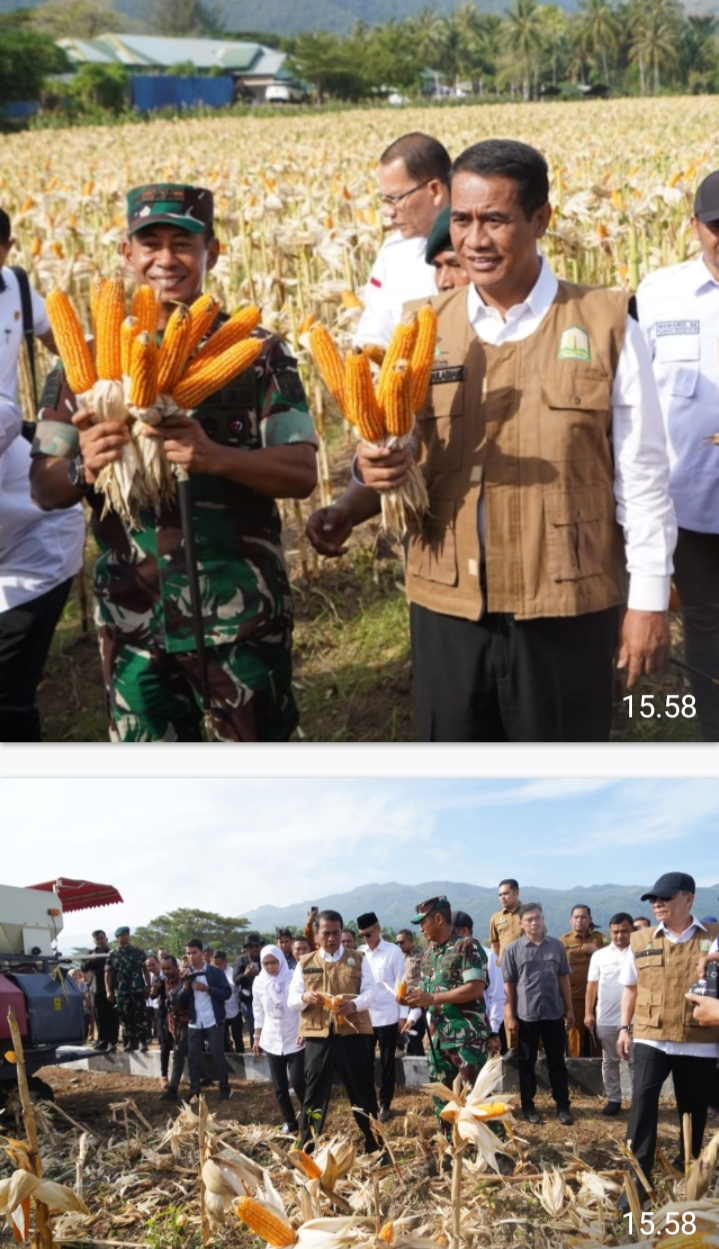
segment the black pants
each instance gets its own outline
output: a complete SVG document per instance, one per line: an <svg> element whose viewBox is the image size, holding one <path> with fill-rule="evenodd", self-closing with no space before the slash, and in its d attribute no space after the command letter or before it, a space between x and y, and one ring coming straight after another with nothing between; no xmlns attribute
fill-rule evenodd
<svg viewBox="0 0 719 1249"><path fill-rule="evenodd" d="M174 1091L178 1091L188 1051L188 1038L189 1030L187 1024L176 1023L173 1035L172 1068L169 1085Z"/></svg>
<svg viewBox="0 0 719 1249"><path fill-rule="evenodd" d="M37 690L55 629L68 597L72 583L71 577L48 592L20 606L0 612L0 742L39 742L41 738L40 720L35 702Z"/></svg>
<svg viewBox="0 0 719 1249"><path fill-rule="evenodd" d="M647 1044L636 1042L634 1048L633 1092L627 1130L627 1140L632 1142L632 1150L648 1178L653 1165L656 1145L659 1098L663 1083L671 1073L673 1079L679 1123L679 1153L684 1156L682 1128L682 1115L688 1112L692 1117L692 1156L697 1158L701 1150L716 1059L669 1055Z"/></svg>
<svg viewBox="0 0 719 1249"><path fill-rule="evenodd" d="M426 1031L426 1024L424 1012L412 1025L412 1030L416 1034L413 1036L408 1036L405 1051L408 1057L425 1057L424 1038Z"/></svg>
<svg viewBox="0 0 719 1249"><path fill-rule="evenodd" d="M713 677L719 679L719 534L695 532L680 528L674 557L676 586L681 600L684 629L684 648L687 663ZM719 684L689 673L703 738L707 741L719 742Z"/></svg>
<svg viewBox="0 0 719 1249"><path fill-rule="evenodd" d="M291 1125L297 1131L297 1123L295 1111L288 1089L293 1088L301 1104L304 1105L305 1091L305 1052L303 1048L287 1055L277 1055L266 1053L274 1089L283 1122Z"/></svg>
<svg viewBox="0 0 719 1249"><path fill-rule="evenodd" d="M225 1019L225 1030L224 1047L226 1052L230 1052L232 1048L230 1038L234 1044L234 1048L236 1052L244 1052L243 1029L243 1018L242 1014L239 1010L237 1015L230 1019Z"/></svg>
<svg viewBox="0 0 719 1249"><path fill-rule="evenodd" d="M372 1152L378 1148L369 1125L368 1113L376 1117L378 1112L373 1073L373 1038L362 1035L344 1036L334 1033L327 1037L307 1039L305 1046L305 1094L302 1111L301 1149L311 1140L311 1123L319 1134L322 1129L331 1093L333 1076L336 1070L347 1093L351 1106L360 1108L365 1114L355 1113L355 1119L363 1134L368 1152ZM320 1112L318 1117L308 1112Z"/></svg>
<svg viewBox="0 0 719 1249"><path fill-rule="evenodd" d="M375 1045L379 1044L380 1060L380 1078L379 1099L380 1105L389 1107L394 1096L395 1088L395 1076L396 1050L398 1042L398 1023L388 1025L378 1026L374 1028Z"/></svg>
<svg viewBox="0 0 719 1249"><path fill-rule="evenodd" d="M420 741L459 742L490 741L607 741L612 727L613 661L618 636L619 610L615 608L575 617L516 621L510 614L487 614L478 622L443 615L412 604L410 610L413 675Z"/></svg>
<svg viewBox="0 0 719 1249"><path fill-rule="evenodd" d="M200 1027L188 1029L188 1060L190 1083L190 1095L199 1094L201 1080L200 1067L204 1043L206 1039L219 1081L221 1093L229 1091L229 1075L224 1053L224 1028L215 1025L208 1028Z"/></svg>
<svg viewBox="0 0 719 1249"><path fill-rule="evenodd" d="M161 1076L167 1078L169 1070L169 1065L170 1055L174 1047L174 1042L173 1037L169 1030L166 1019L157 1018L158 1032L158 1038L160 1046L161 1068Z"/></svg>
<svg viewBox="0 0 719 1249"><path fill-rule="evenodd" d="M96 992L94 996L94 1008L97 1036L97 1040L102 1043L117 1045L119 1033L119 1022L115 1006L108 1002L106 994Z"/></svg>
<svg viewBox="0 0 719 1249"><path fill-rule="evenodd" d="M519 1033L517 1059L522 1109L528 1110L533 1104L537 1088L535 1069L540 1038L544 1047L552 1095L558 1108L567 1110L569 1106L569 1094L568 1077L565 1059L566 1045L566 1034L564 1017L554 1020L526 1021L518 1019Z"/></svg>

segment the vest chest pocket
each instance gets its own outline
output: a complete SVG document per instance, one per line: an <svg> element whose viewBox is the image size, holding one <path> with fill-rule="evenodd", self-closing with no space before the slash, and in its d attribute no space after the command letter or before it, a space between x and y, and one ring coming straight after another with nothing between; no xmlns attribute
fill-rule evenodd
<svg viewBox="0 0 719 1249"><path fill-rule="evenodd" d="M443 472L455 472L460 469L462 457L462 420L464 401L464 380L433 381L428 402L418 417L416 426L421 444L420 463L426 468L427 476L431 478Z"/></svg>
<svg viewBox="0 0 719 1249"><path fill-rule="evenodd" d="M606 572L606 553L610 549L611 532L614 522L614 500L612 494L598 486L574 490L559 494L544 494L544 505L546 528L546 547L548 571L554 582L575 581Z"/></svg>
<svg viewBox="0 0 719 1249"><path fill-rule="evenodd" d="M564 461L593 459L602 443L606 441L611 411L610 381L604 374L597 371L578 374L542 374L541 379L541 404L539 438L542 456L552 463L560 463Z"/></svg>
<svg viewBox="0 0 719 1249"><path fill-rule="evenodd" d="M654 1027L660 1026L662 1022L664 994L662 988L643 987L639 981L635 1013L635 1020L637 1024L649 1024Z"/></svg>
<svg viewBox="0 0 719 1249"><path fill-rule="evenodd" d="M452 586L457 584L458 576L455 531L456 503L452 500L430 499L430 513L425 515L421 532L409 532L406 564L407 572L430 581Z"/></svg>

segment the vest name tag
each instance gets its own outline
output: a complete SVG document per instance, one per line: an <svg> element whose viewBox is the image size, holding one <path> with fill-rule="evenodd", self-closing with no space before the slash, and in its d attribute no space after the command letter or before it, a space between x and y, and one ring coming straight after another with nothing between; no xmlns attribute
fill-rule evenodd
<svg viewBox="0 0 719 1249"><path fill-rule="evenodd" d="M441 366L432 370L430 381L432 385L460 382L464 380L464 365L457 366Z"/></svg>
<svg viewBox="0 0 719 1249"><path fill-rule="evenodd" d="M697 320L679 320L677 321L663 321L657 322L655 332L657 337L663 336L684 335L698 335L700 332L700 322Z"/></svg>
<svg viewBox="0 0 719 1249"><path fill-rule="evenodd" d="M316 967L308 967L304 969L304 975L323 975L323 969Z"/></svg>
<svg viewBox="0 0 719 1249"><path fill-rule="evenodd" d="M658 963L663 963L664 959L664 955L662 949L648 949L636 952L635 957L637 960L641 958L647 959L653 959Z"/></svg>

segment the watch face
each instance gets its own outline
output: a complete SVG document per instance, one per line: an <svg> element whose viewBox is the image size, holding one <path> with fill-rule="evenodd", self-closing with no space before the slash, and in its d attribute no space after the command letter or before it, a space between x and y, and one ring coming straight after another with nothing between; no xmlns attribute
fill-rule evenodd
<svg viewBox="0 0 719 1249"><path fill-rule="evenodd" d="M76 457L68 464L68 477L71 485L77 487L84 484L83 462L80 457Z"/></svg>

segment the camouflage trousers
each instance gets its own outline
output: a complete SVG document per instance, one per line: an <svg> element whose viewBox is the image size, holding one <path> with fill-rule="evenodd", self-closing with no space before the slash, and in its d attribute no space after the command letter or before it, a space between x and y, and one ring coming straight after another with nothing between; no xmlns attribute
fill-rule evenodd
<svg viewBox="0 0 719 1249"><path fill-rule="evenodd" d="M431 1080L441 1082L451 1088L457 1074L461 1075L464 1081L472 1086L476 1080L479 1072L488 1059L488 1038L474 1038L466 1040L455 1048L447 1049L440 1049L437 1036L434 1036L428 1052L428 1063ZM437 1117L446 1103L439 1099L432 1098ZM447 1125L440 1119L440 1124L443 1130Z"/></svg>
<svg viewBox="0 0 719 1249"><path fill-rule="evenodd" d="M146 1017L145 1002L145 992L141 990L124 993L118 990L116 994L116 1003L118 1019L122 1028L123 1044L136 1046L148 1044L151 1039Z"/></svg>
<svg viewBox="0 0 719 1249"><path fill-rule="evenodd" d="M111 740L127 742L166 741L202 741L201 679L196 651L170 653L161 648L138 644L107 624L98 629L103 672L107 696ZM291 654L289 644L252 640L207 647L205 652L211 704L211 739L230 742L287 741L299 721L291 687Z"/></svg>

